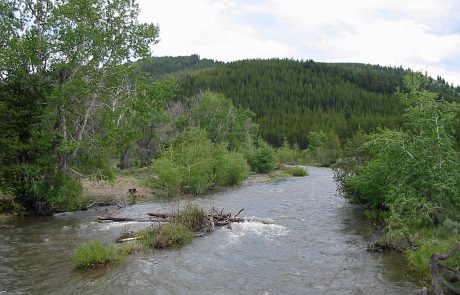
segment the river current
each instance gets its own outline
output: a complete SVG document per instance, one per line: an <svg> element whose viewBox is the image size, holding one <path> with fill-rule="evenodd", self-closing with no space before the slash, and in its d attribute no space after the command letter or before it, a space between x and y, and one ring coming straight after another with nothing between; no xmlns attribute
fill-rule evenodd
<svg viewBox="0 0 460 295"><path fill-rule="evenodd" d="M0 229L0 294L267 294L411 294L417 287L406 274L404 259L400 255L372 253L366 252L366 245L372 237L372 227L362 215L360 208L337 196L332 169L308 167L310 176L299 178L292 178L274 183L264 183L229 189L193 199L193 201L206 209L217 207L234 213L245 207L241 215L257 217L251 222L232 224L231 229L220 228L202 238L197 238L190 244L179 250L148 250L129 256L120 263L107 268L88 272L75 271L71 258L76 247L84 242L96 239L109 244L124 230L138 228L146 225L137 223L100 223L96 221L96 216L144 217L146 212L159 211L169 211L178 206L177 201L164 201L141 203L122 208L108 207L41 218L26 218L14 221L9 229ZM271 221L270 225L260 221Z"/></svg>

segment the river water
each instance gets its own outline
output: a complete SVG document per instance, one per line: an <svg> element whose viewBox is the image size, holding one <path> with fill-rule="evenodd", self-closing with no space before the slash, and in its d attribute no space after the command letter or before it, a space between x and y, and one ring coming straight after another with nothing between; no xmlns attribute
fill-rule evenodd
<svg viewBox="0 0 460 295"><path fill-rule="evenodd" d="M155 211L170 211L178 203L163 201L138 204L119 209L114 207L94 209L82 212L69 213L43 218L28 218L14 221L13 228L0 230L0 294L350 294L411 294L417 287L406 274L403 257L396 255L368 253L365 246L371 234L371 226L364 219L359 208L336 196L336 187L332 179L333 173L330 169L310 167L308 177L292 178L275 183L248 185L210 194L192 201L208 209L213 207L223 208L234 213L245 207L241 215L254 216L264 221L271 220L273 224L265 224L257 220L232 225L232 229L220 228L202 238L197 238L190 244L179 250L148 250L129 256L119 264L103 269L87 272L80 272L73 269L71 257L76 247L86 241L97 239L105 243L111 243L124 230L146 225L135 223L99 223L95 221L97 216L132 216L143 217L145 213Z"/></svg>

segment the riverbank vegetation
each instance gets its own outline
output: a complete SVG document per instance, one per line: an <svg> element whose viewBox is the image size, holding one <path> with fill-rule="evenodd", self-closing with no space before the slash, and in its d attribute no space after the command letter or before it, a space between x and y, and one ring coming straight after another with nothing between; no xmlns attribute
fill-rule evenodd
<svg viewBox="0 0 460 295"><path fill-rule="evenodd" d="M430 257L433 253L445 252L460 239L460 155L455 139L456 121L460 112L459 104L445 101L442 96L427 90L428 80L420 74L405 75L402 86L397 92L404 107L403 123L401 129L381 129L367 137L360 133L349 143L346 155L336 166L336 178L341 186L342 193L352 201L362 204L370 211L380 211L385 213L376 215L384 217L387 231L378 243L405 251L411 266L421 279L426 280L430 277L428 265ZM458 267L460 254L456 254L449 262L450 266Z"/></svg>

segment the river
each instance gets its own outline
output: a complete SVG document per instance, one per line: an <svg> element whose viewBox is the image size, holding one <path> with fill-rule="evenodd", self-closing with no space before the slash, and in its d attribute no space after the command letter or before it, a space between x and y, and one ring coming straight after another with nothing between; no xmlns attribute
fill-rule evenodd
<svg viewBox="0 0 460 295"><path fill-rule="evenodd" d="M13 229L0 229L0 294L267 294L410 294L418 287L406 275L407 271L401 256L366 252L366 245L372 232L371 227L362 216L361 209L336 196L336 186L332 179L333 173L330 169L309 167L309 177L292 178L274 183L265 183L234 188L195 198L194 202L208 209L214 206L234 213L245 207L242 215L272 220L274 224L264 224L258 221L233 224L232 229L220 228L202 238L197 238L190 244L179 250L148 250L129 256L119 264L101 270L82 272L74 270L71 260L75 248L83 242L96 239L110 244L124 229L142 226L136 223L98 223L95 216L140 216L153 211L170 211L178 203L165 201L141 203L123 208L109 207L39 218L26 218L13 221Z"/></svg>

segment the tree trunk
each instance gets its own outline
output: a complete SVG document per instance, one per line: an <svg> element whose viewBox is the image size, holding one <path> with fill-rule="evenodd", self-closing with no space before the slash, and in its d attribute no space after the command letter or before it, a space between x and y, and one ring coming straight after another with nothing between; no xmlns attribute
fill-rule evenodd
<svg viewBox="0 0 460 295"><path fill-rule="evenodd" d="M129 148L126 148L122 154L120 158L119 168L122 170L124 170L130 168L132 166L129 159Z"/></svg>

